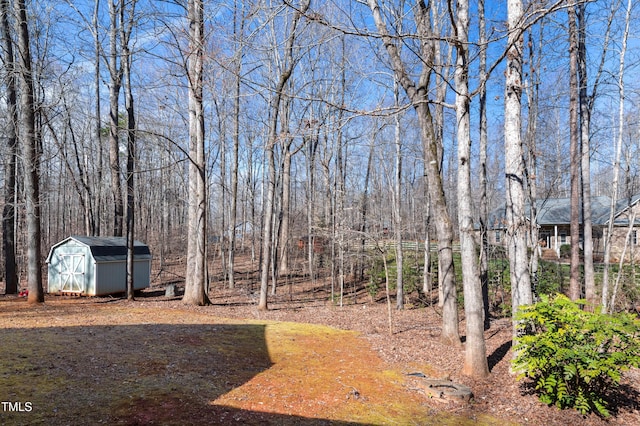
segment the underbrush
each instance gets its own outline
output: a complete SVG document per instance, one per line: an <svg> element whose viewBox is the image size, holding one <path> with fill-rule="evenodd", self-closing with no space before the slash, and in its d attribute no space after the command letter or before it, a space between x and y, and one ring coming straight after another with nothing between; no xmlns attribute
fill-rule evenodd
<svg viewBox="0 0 640 426"><path fill-rule="evenodd" d="M631 368L640 366L640 321L632 314L624 313L608 315L583 311L578 304L571 301L565 296L559 294L552 297L543 295L540 302L522 308L519 314L519 336L516 341L514 365L520 378L529 377L535 384L535 390L543 403L561 408L574 408L583 414L594 412L603 417L609 416L607 397L609 393L619 385L623 372Z"/></svg>

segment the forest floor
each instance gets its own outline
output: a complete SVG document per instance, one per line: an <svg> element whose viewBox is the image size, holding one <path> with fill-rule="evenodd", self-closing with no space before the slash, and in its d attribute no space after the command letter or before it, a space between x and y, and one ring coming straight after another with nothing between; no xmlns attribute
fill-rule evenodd
<svg viewBox="0 0 640 426"><path fill-rule="evenodd" d="M331 293L330 283L293 277L283 280L276 295L269 298L269 311L258 311L255 276L247 272L231 290L219 283L210 291L211 306L190 307L181 303L182 283L173 273L163 274L132 303L117 297L82 298L47 295L45 305L30 307L18 296L0 296L0 419L0 425L29 424L205 424L334 424L505 425L640 425L640 373L637 369L625 373L621 386L611 395L610 404L613 414L609 419L546 406L509 372L511 327L509 319L495 318L485 336L491 374L487 379L473 379L462 374L463 350L439 342L441 313L437 306L410 298L405 310L388 309L384 296L375 300L362 288L347 286L342 301ZM421 373L432 379L449 379L472 388L473 398L467 402L435 397L427 391L424 380L409 373ZM177 296L167 298L164 288L174 280L177 284ZM461 315L460 332L464 341L464 319Z"/></svg>

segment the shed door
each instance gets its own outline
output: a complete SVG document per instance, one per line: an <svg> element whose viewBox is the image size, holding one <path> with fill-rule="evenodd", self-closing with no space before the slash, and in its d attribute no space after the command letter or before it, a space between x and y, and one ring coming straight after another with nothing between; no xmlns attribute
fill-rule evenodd
<svg viewBox="0 0 640 426"><path fill-rule="evenodd" d="M66 254L61 256L61 266L60 277L61 281L60 292L68 292L81 293L85 291L85 256L82 254Z"/></svg>

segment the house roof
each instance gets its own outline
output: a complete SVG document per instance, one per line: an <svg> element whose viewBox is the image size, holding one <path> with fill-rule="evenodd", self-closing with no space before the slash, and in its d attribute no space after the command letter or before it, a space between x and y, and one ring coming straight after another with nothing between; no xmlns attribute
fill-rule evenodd
<svg viewBox="0 0 640 426"><path fill-rule="evenodd" d="M614 221L614 225L625 226L629 224L629 218L622 216L625 212L640 201L640 194L637 194L630 197L620 200L616 204L616 211ZM635 219L635 224L640 223L640 216ZM604 222L607 223L608 221L608 215Z"/></svg>
<svg viewBox="0 0 640 426"><path fill-rule="evenodd" d="M81 236L71 236L52 246L47 260L48 263L55 249L71 240L73 240L89 248L93 257L97 261L114 261L126 259L127 251L126 238L122 237L103 237ZM139 259L147 259L151 258L151 253L149 247L145 244L136 240L134 243L134 256Z"/></svg>
<svg viewBox="0 0 640 426"><path fill-rule="evenodd" d="M541 225L568 225L571 221L571 207L569 198L559 198L555 199L550 198L536 201L537 211L537 223ZM600 196L591 198L591 208L592 222L595 224L603 224L608 220L611 200L608 196ZM529 206L527 206L527 216L530 216ZM580 213L580 222L582 222L582 213Z"/></svg>
<svg viewBox="0 0 640 426"><path fill-rule="evenodd" d="M569 225L571 220L571 206L569 198L548 198L536 200L536 220L538 224L542 226L561 225ZM609 222L611 203L611 198L607 196L599 196L597 197L592 197L591 202L592 224L603 226ZM640 200L640 193L634 196L617 201L615 208L615 216L614 225L619 226L623 226L628 224L628 219L621 216L624 212ZM492 229L501 229L505 227L506 204L491 212L489 216L489 227ZM525 207L525 214L528 219L531 215L531 206L528 202ZM582 213L580 213L580 223L582 223ZM635 220L640 224L640 216Z"/></svg>

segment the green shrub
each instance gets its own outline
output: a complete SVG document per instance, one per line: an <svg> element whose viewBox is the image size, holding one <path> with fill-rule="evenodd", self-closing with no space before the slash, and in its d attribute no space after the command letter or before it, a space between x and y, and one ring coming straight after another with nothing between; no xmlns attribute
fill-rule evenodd
<svg viewBox="0 0 640 426"><path fill-rule="evenodd" d="M571 255L571 245L569 244L562 244L560 247L559 251L560 255L560 258L569 258Z"/></svg>
<svg viewBox="0 0 640 426"><path fill-rule="evenodd" d="M373 279L373 277L372 276L369 280L368 284L366 286L367 293L368 293L372 300L375 299L379 289L378 286L378 282Z"/></svg>
<svg viewBox="0 0 640 426"><path fill-rule="evenodd" d="M409 255L405 255L403 262L403 278L404 294L410 294L413 292L421 290L423 275L423 265L422 258L417 259ZM378 291L385 289L385 277L384 261L378 256L373 259L369 270L370 278L369 282L366 287L369 295L373 298L377 295ZM389 288L393 293L397 287L397 265L395 256L392 252L386 255L389 278Z"/></svg>
<svg viewBox="0 0 640 426"><path fill-rule="evenodd" d="M562 244L559 250L559 254L561 259L569 259L571 256L571 244ZM583 252L581 248L579 248L579 255L581 259L583 255Z"/></svg>
<svg viewBox="0 0 640 426"><path fill-rule="evenodd" d="M562 292L563 285L569 276L568 265L555 262L551 262L540 260L538 268L538 281L536 290L538 295L542 294L551 295Z"/></svg>
<svg viewBox="0 0 640 426"><path fill-rule="evenodd" d="M514 349L517 355L513 362L516 370L520 372L519 378L528 377L532 379L541 401L549 405L554 404L560 408L574 408L583 414L593 412L604 417L609 415L605 398L608 392L619 383L623 371L640 365L640 321L628 313L608 315L583 311L578 305L562 295L551 297L542 295L540 303L522 307L519 313L518 337Z"/></svg>

